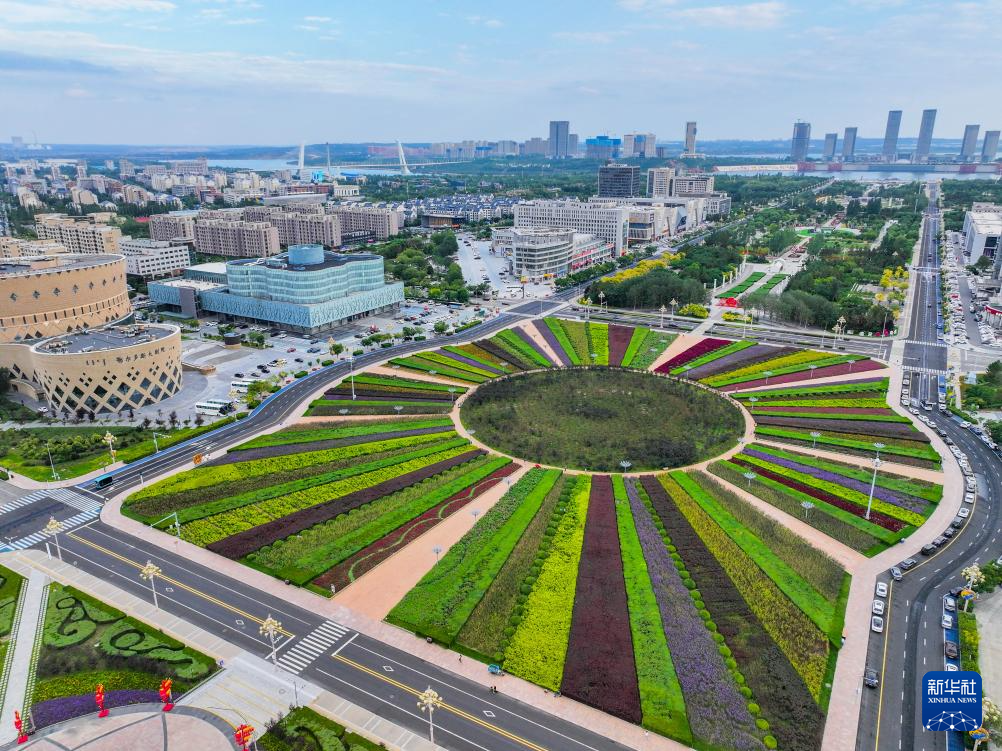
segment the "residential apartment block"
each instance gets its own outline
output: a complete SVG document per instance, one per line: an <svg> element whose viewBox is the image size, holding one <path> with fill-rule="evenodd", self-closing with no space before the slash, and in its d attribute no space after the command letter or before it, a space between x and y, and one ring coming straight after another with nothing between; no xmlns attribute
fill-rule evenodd
<svg viewBox="0 0 1002 751"><path fill-rule="evenodd" d="M36 233L39 239L59 241L70 253L91 254L116 253L122 236L120 229L103 224L94 223L89 216L77 218L59 214L41 214L36 216Z"/></svg>
<svg viewBox="0 0 1002 751"><path fill-rule="evenodd" d="M174 212L166 214L154 214L149 217L149 225L150 240L169 241L179 238L186 238L191 239L195 237L195 222L198 212L192 211Z"/></svg>
<svg viewBox="0 0 1002 751"><path fill-rule="evenodd" d="M198 251L203 253L240 258L259 258L273 256L281 251L278 229L267 222L246 222L241 220L219 219L204 219L200 217L195 224L195 244Z"/></svg>

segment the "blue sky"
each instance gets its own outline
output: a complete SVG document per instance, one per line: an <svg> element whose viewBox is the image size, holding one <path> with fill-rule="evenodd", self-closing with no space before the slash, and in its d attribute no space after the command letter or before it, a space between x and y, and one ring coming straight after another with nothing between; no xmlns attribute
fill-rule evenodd
<svg viewBox="0 0 1002 751"><path fill-rule="evenodd" d="M959 137L966 122L1002 128L1002 103L997 82L1002 78L1002 0L974 0L958 3L911 0L591 0L368 2L329 0L0 0L0 138L37 132L43 142L217 144L384 140L522 139L546 133L548 119L568 119L577 133L653 131L661 138L681 139L685 119L697 119L701 138L788 138L795 118L811 121L815 137L856 124L862 136L881 136L887 109L904 109L902 136L916 134L921 108L938 107L937 137Z"/></svg>

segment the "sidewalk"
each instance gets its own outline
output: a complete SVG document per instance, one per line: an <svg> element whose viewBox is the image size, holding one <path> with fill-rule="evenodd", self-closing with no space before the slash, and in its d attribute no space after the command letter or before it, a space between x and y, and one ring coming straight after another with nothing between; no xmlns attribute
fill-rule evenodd
<svg viewBox="0 0 1002 751"><path fill-rule="evenodd" d="M15 710L24 713L24 709L30 702L30 697L26 696L32 669L33 648L44 613L44 609L47 601L46 590L49 580L43 572L31 569L27 574L27 580L22 587L20 595L20 617L10 635L13 640L13 658L10 665L6 689L3 699L2 716L6 721L0 723L0 743L5 743L16 739L16 732L12 725Z"/></svg>

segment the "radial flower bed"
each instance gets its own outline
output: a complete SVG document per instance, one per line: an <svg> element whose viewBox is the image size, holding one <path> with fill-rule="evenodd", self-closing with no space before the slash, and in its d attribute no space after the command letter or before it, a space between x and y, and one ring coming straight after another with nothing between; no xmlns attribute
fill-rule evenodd
<svg viewBox="0 0 1002 751"><path fill-rule="evenodd" d="M551 325L552 319L534 320L532 324L539 334L546 342L549 347L558 358L558 364L564 367L579 364L573 356L573 349L559 325Z"/></svg>
<svg viewBox="0 0 1002 751"><path fill-rule="evenodd" d="M727 340L707 337L700 339L694 344L682 352L663 363L655 369L655 372L662 373L668 373L713 351L729 345L731 342Z"/></svg>

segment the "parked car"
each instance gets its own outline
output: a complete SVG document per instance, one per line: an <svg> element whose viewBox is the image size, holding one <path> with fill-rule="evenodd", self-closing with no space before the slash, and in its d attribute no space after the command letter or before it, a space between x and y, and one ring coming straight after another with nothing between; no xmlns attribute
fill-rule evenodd
<svg viewBox="0 0 1002 751"><path fill-rule="evenodd" d="M876 688L879 684L879 676L876 670L869 668L865 670L864 677L864 685L870 688Z"/></svg>
<svg viewBox="0 0 1002 751"><path fill-rule="evenodd" d="M891 576L894 581L901 581L903 578L902 571L897 567L892 567L889 571Z"/></svg>
<svg viewBox="0 0 1002 751"><path fill-rule="evenodd" d="M296 348L294 347L289 347L287 350L287 352L291 353L296 352Z"/></svg>
<svg viewBox="0 0 1002 751"><path fill-rule="evenodd" d="M946 544L947 540L946 536L939 536L932 541L932 544L937 548L941 547Z"/></svg>
<svg viewBox="0 0 1002 751"><path fill-rule="evenodd" d="M970 492L964 493L964 499L963 499L965 503L974 503L975 499L975 494Z"/></svg>
<svg viewBox="0 0 1002 751"><path fill-rule="evenodd" d="M946 664L945 669L948 672L955 672L959 671L959 667L955 664L950 663Z"/></svg>
<svg viewBox="0 0 1002 751"><path fill-rule="evenodd" d="M942 536L948 539L952 538L956 534L956 530L951 527L949 527L943 531Z"/></svg>
<svg viewBox="0 0 1002 751"><path fill-rule="evenodd" d="M881 617L874 614L871 618L871 630L876 633L882 633L884 629L884 619Z"/></svg>
<svg viewBox="0 0 1002 751"><path fill-rule="evenodd" d="M943 614L941 620L941 624L942 628L947 629L953 629L953 617L948 614Z"/></svg>
<svg viewBox="0 0 1002 751"><path fill-rule="evenodd" d="M886 598L888 594L888 586L886 582L878 581L876 584L875 593L877 597Z"/></svg>
<svg viewBox="0 0 1002 751"><path fill-rule="evenodd" d="M947 611L952 612L956 610L956 601L954 597L950 596L946 596L944 599L944 609Z"/></svg>
<svg viewBox="0 0 1002 751"><path fill-rule="evenodd" d="M244 378L244 374L242 372L238 372L234 374L234 378L236 378L240 379Z"/></svg>
<svg viewBox="0 0 1002 751"><path fill-rule="evenodd" d="M959 656L959 648L956 642L950 641L946 641L944 645L944 653L947 659L957 659Z"/></svg>
<svg viewBox="0 0 1002 751"><path fill-rule="evenodd" d="M960 507L962 508L958 509L957 516L966 519L970 514L970 509L964 507Z"/></svg>
<svg viewBox="0 0 1002 751"><path fill-rule="evenodd" d="M872 603L871 612L876 615L883 615L884 613L885 605L884 601L879 599L875 599Z"/></svg>
<svg viewBox="0 0 1002 751"><path fill-rule="evenodd" d="M931 544L927 544L922 547L920 551L922 555L929 556L935 553L937 549L935 545Z"/></svg>
<svg viewBox="0 0 1002 751"><path fill-rule="evenodd" d="M913 568L917 565L917 561L911 558L907 558L899 564L899 568L903 571L907 571Z"/></svg>

